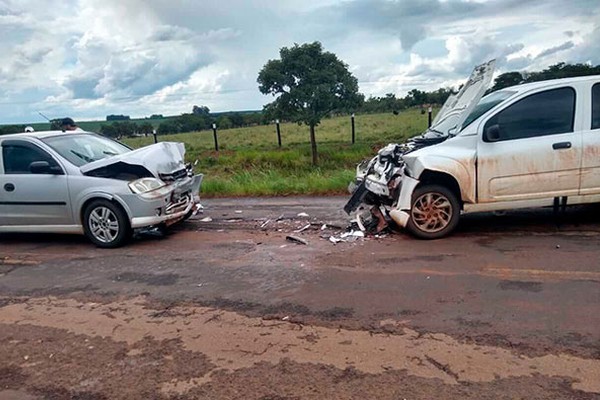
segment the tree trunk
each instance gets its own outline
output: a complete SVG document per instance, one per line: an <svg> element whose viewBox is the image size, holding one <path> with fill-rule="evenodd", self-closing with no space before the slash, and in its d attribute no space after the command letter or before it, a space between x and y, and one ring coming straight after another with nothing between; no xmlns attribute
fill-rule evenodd
<svg viewBox="0 0 600 400"><path fill-rule="evenodd" d="M312 159L312 163L313 167L318 165L318 160L317 147L315 133L315 126L314 124L310 124L310 137L311 145Z"/></svg>

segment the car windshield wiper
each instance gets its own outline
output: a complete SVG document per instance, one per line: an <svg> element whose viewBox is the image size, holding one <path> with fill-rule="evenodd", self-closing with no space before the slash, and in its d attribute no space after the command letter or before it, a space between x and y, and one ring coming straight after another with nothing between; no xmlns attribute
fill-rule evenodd
<svg viewBox="0 0 600 400"><path fill-rule="evenodd" d="M113 152L107 151L103 151L103 154L113 156L118 155L118 154Z"/></svg>
<svg viewBox="0 0 600 400"><path fill-rule="evenodd" d="M89 163L95 160L91 158L74 150L70 150L71 154L72 153L83 160Z"/></svg>
<svg viewBox="0 0 600 400"><path fill-rule="evenodd" d="M433 128L428 128L428 131L430 131L437 134L441 136L443 136L446 134L442 132Z"/></svg>

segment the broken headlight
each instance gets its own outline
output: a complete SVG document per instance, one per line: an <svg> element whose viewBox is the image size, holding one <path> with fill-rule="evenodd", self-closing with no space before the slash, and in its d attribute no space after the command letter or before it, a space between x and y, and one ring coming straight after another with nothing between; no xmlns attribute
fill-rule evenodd
<svg viewBox="0 0 600 400"><path fill-rule="evenodd" d="M128 185L130 189L133 193L141 195L142 197L151 198L161 197L169 193L171 191L164 182L160 179L152 178L147 177L147 178L138 179L129 183Z"/></svg>

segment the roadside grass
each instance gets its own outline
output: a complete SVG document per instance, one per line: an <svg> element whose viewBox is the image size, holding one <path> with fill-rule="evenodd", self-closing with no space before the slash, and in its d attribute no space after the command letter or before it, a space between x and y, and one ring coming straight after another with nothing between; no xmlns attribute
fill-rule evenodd
<svg viewBox="0 0 600 400"><path fill-rule="evenodd" d="M365 158L372 157L379 148L391 142L400 142L425 130L427 125L427 115L420 114L419 110L406 110L399 115L387 114L357 115L355 119L356 143L351 145L351 124L348 116L325 119L316 129L319 160L319 167L312 167L308 127L290 123L281 124L282 147L278 148L275 125L231 129L218 131L219 152L215 152L212 131L204 131L158 137L160 141L173 141L186 143L186 161L198 161L195 170L205 175L201 191L205 197L242 196L328 195L346 193L348 184L354 177L356 164ZM136 148L153 143L153 137L125 138L127 144Z"/></svg>

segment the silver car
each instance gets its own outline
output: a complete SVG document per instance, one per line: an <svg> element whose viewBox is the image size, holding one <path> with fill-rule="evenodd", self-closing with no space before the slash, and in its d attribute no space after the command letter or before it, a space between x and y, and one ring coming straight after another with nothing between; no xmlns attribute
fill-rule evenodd
<svg viewBox="0 0 600 400"><path fill-rule="evenodd" d="M0 232L29 232L84 233L96 246L110 248L120 246L128 240L135 229L169 225L189 217L202 207L199 202L199 190L203 175L193 175L192 167L184 162L185 147L182 143L162 142L134 150L118 142L93 133L49 131L0 136Z"/></svg>

